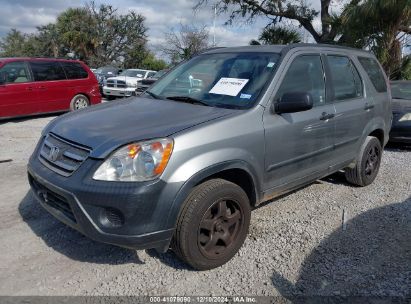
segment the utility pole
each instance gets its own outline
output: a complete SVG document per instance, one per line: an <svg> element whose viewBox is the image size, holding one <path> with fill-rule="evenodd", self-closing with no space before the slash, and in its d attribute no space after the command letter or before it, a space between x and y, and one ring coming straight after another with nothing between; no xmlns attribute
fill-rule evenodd
<svg viewBox="0 0 411 304"><path fill-rule="evenodd" d="M213 47L217 46L216 45L216 25L217 9L217 4L216 2L213 6L214 15L213 18Z"/></svg>

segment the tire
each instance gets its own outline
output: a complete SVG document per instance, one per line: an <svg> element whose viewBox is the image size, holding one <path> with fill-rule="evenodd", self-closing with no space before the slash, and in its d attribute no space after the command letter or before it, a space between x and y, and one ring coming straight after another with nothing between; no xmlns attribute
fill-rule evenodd
<svg viewBox="0 0 411 304"><path fill-rule="evenodd" d="M71 111L74 111L86 108L90 105L90 101L89 101L88 97L82 94L77 94L79 95L74 96L72 100L71 99L70 107Z"/></svg>
<svg viewBox="0 0 411 304"><path fill-rule="evenodd" d="M184 203L178 220L175 234L172 243L172 248L179 257L193 268L199 270L209 270L220 266L226 263L236 254L243 244L248 232L251 214L251 209L249 200L245 192L237 185L222 179L214 179L205 182L194 188Z"/></svg>
<svg viewBox="0 0 411 304"><path fill-rule="evenodd" d="M106 95L107 100L112 101L116 99L116 97L111 95Z"/></svg>
<svg viewBox="0 0 411 304"><path fill-rule="evenodd" d="M378 173L380 166L382 154L383 150L380 141L376 137L368 136L362 146L360 152L358 159L356 161L356 166L353 168L345 168L345 174L347 181L355 185L363 187L371 184L375 179Z"/></svg>

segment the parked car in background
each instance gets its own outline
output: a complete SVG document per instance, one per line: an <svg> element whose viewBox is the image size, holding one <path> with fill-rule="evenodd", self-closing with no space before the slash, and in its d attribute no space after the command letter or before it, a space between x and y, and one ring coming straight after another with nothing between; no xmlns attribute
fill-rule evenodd
<svg viewBox="0 0 411 304"><path fill-rule="evenodd" d="M107 79L107 78L112 77L114 77L118 75L122 72L122 69L116 67L110 66L105 66L99 68L92 72L96 75L100 88L100 92L103 96L103 86L104 86Z"/></svg>
<svg viewBox="0 0 411 304"><path fill-rule="evenodd" d="M411 143L411 81L391 81L392 98L393 118L392 126L390 134L390 141L394 142L398 142Z"/></svg>
<svg viewBox="0 0 411 304"><path fill-rule="evenodd" d="M6 118L44 113L58 112L81 109L101 102L101 97L98 84L95 76L87 66L81 61L57 59L31 58L0 58L0 119Z"/></svg>
<svg viewBox="0 0 411 304"><path fill-rule="evenodd" d="M142 79L137 81L136 95L140 95L142 93L146 90L160 78L168 72L169 71L165 69L157 72L151 77L145 78L147 79Z"/></svg>
<svg viewBox="0 0 411 304"><path fill-rule="evenodd" d="M313 45L297 44L285 46L262 46L213 49L194 57L169 72L140 97L130 98L120 104L109 104L76 114L72 113L54 120L45 128L28 165L28 176L33 193L42 206L61 221L98 241L139 249L154 248L163 253L171 246L178 256L194 268L204 270L220 266L230 260L241 247L248 233L252 208L275 197L303 186L340 170L344 170L346 178L352 184L366 186L372 183L378 174L383 150L388 140L392 117L391 96L386 76L374 55L365 51L328 45Z"/></svg>
<svg viewBox="0 0 411 304"><path fill-rule="evenodd" d="M103 94L111 99L118 97L129 97L135 95L136 90L138 81L144 79L154 76L156 73L156 71L137 69L128 69L124 71L119 75L120 76L108 78L103 88Z"/></svg>

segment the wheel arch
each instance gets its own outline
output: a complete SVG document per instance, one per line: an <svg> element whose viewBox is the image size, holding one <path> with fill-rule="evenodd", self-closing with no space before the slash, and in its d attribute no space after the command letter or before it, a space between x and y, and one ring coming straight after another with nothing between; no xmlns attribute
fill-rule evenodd
<svg viewBox="0 0 411 304"><path fill-rule="evenodd" d="M260 198L260 184L256 177L257 176L251 166L244 161L238 160L233 160L215 164L204 169L191 176L183 185L180 189L175 198L170 209L167 222L167 227L175 227L179 215L185 200L194 187L208 180L215 178L219 178L227 180L236 184L244 190L249 198L251 206L254 206L256 202L258 202Z"/></svg>

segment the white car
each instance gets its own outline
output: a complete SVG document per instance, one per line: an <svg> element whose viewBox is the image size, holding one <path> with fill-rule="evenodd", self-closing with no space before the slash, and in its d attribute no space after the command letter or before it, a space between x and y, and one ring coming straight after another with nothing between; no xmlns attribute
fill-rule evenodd
<svg viewBox="0 0 411 304"><path fill-rule="evenodd" d="M137 87L137 82L140 80L152 77L156 72L156 71L137 69L127 69L117 76L108 78L105 82L103 88L103 94L109 98L120 97L128 97L134 95Z"/></svg>

